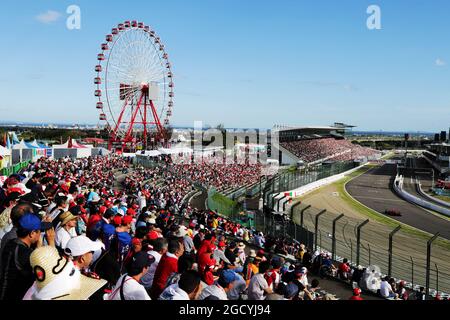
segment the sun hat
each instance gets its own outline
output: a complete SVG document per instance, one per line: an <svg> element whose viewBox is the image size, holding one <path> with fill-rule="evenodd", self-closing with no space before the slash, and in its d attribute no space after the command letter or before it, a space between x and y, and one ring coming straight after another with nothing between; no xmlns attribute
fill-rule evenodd
<svg viewBox="0 0 450 320"><path fill-rule="evenodd" d="M243 250L243 248L244 250L246 246L245 245L243 242L239 242L238 247L237 245L238 248Z"/></svg>
<svg viewBox="0 0 450 320"><path fill-rule="evenodd" d="M257 255L256 256L256 251L253 249L252 248L249 252L249 255L247 256L252 257L256 257Z"/></svg>
<svg viewBox="0 0 450 320"><path fill-rule="evenodd" d="M70 221L78 219L78 217L74 215L69 211L67 211L62 214L61 214L59 218L61 222L61 226L63 226L69 222Z"/></svg>
<svg viewBox="0 0 450 320"><path fill-rule="evenodd" d="M34 274L36 278L35 284L33 285L34 291L30 299L37 300L87 300L93 294L107 283L107 280L89 278L81 274L79 270L74 266L73 262L64 257L60 256L56 248L51 246L43 246L34 250L30 257L30 263Z"/></svg>
<svg viewBox="0 0 450 320"><path fill-rule="evenodd" d="M95 252L105 247L103 243L93 241L85 236L81 235L76 237L72 238L68 241L64 252L72 257L76 257L80 256L89 252Z"/></svg>

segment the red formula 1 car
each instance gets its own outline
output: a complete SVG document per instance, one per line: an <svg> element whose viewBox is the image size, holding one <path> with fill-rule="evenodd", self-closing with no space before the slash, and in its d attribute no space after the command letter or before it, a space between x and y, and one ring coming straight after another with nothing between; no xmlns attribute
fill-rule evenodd
<svg viewBox="0 0 450 320"><path fill-rule="evenodd" d="M387 209L383 212L387 215L392 216L402 216L401 212L399 210L395 209Z"/></svg>

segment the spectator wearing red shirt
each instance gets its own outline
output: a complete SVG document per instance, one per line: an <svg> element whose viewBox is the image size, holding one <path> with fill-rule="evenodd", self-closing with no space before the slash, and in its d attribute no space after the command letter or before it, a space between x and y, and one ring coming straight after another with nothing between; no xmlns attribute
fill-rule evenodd
<svg viewBox="0 0 450 320"><path fill-rule="evenodd" d="M169 277L173 273L178 273L178 258L183 255L184 251L184 247L182 243L177 240L170 240L168 247L168 251L162 257L155 272L154 279L150 293L151 298L155 300L158 298L165 288Z"/></svg>
<svg viewBox="0 0 450 320"><path fill-rule="evenodd" d="M348 263L348 259L344 258L342 263L340 263L338 267L338 271L339 277L343 280L348 280L351 272L351 269Z"/></svg>
<svg viewBox="0 0 450 320"><path fill-rule="evenodd" d="M350 300L363 300L361 296L360 297L361 293L361 292L360 288L354 288L353 291L353 296L348 299Z"/></svg>

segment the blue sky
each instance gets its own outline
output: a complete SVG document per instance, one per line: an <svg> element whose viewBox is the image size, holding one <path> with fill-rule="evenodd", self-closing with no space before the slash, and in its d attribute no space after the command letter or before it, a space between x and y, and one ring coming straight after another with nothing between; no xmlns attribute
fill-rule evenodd
<svg viewBox="0 0 450 320"><path fill-rule="evenodd" d="M420 1L416 0L394 1L367 0L317 1L284 0L278 1L235 0L169 1L66 1L36 0L4 3L0 14L2 34L0 82L1 86L0 121L45 121L71 123L97 123L93 80L97 54L105 36L112 27L125 20L143 21L155 29L165 44L175 75L175 103L173 125L192 125L196 119L212 126L223 123L228 127L250 127L269 128L274 124L307 125L327 125L337 121L355 124L361 130L378 130L439 131L450 127L450 4L447 0ZM73 3L81 8L81 30L67 30L66 25L66 8ZM368 30L366 9L371 3L381 7L382 30ZM36 18L50 10L61 13L54 21L45 23Z"/></svg>

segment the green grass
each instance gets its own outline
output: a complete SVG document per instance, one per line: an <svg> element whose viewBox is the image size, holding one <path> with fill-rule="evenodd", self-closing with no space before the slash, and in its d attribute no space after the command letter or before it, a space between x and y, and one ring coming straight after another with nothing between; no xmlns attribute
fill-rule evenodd
<svg viewBox="0 0 450 320"><path fill-rule="evenodd" d="M347 183L358 176L363 174L375 166L373 165L369 165L365 167L360 169L338 181L334 183L336 186L340 195L341 199L360 213L375 221L376 221L390 227L394 228L401 224L402 231L406 233L420 238L426 240L430 238L429 234L420 230L410 226L402 223L394 219L388 217L376 211L365 206L355 199L347 192L345 187ZM450 242L446 240L442 239L436 239L435 244L440 246L446 249L450 249Z"/></svg>
<svg viewBox="0 0 450 320"><path fill-rule="evenodd" d="M437 195L434 195L432 196L443 201L448 202L450 203L450 197Z"/></svg>

